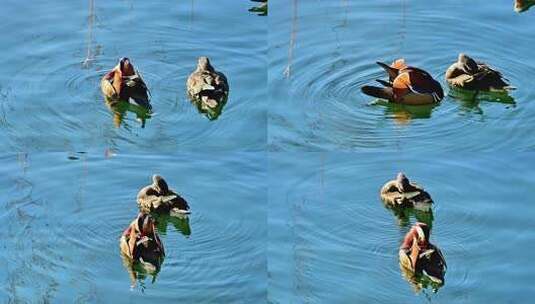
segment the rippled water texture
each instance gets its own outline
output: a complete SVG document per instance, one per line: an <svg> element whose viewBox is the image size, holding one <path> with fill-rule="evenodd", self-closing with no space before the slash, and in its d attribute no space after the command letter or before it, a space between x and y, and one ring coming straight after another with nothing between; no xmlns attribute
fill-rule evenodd
<svg viewBox="0 0 535 304"><path fill-rule="evenodd" d="M519 14L513 11L513 1L432 1L414 0L386 1L350 1L346 0L318 1L272 1L269 27L270 51L269 79L270 85L269 144L272 151L297 149L306 150L401 150L422 153L435 149L476 151L502 149L526 150L535 147L531 131L535 122L535 88L532 80L535 73L535 61L532 50L535 43L534 10ZM444 75L449 65L455 61L459 52L464 52L497 68L518 88L512 95L516 105L481 100L445 98L438 107L408 107L371 104L374 99L360 93L360 87L384 76L382 69L374 63L379 60L388 62L404 56L409 64L426 69L445 86Z"/></svg>
<svg viewBox="0 0 535 304"><path fill-rule="evenodd" d="M176 157L123 155L108 159L87 154L41 153L35 154L4 155L0 157L0 202L2 227L0 234L2 241L0 253L0 302L5 303L130 303L143 299L160 303L262 303L266 297L266 268L265 243L267 236L265 170L265 156L248 154L219 154L216 160L209 154L184 154ZM151 278L143 280L131 291L128 272L123 268L118 242L120 234L137 215L135 198L139 189L149 183L151 173L159 173L166 177L170 185L188 200L192 211L189 221L190 236L186 236L171 224L159 231L166 250L166 258L154 283Z"/></svg>
<svg viewBox="0 0 535 304"><path fill-rule="evenodd" d="M209 0L167 1L90 1L57 1L52 4L46 1L9 1L2 6L0 17L3 21L0 54L0 137L5 149L23 151L36 150L85 151L90 148L129 151L146 151L203 150L216 148L220 150L262 150L266 145L266 121L265 102L267 98L266 57L267 52L266 33L267 18L248 11L255 3L250 1L227 1L223 4ZM99 87L99 79L124 56L129 57L141 72L151 92L154 114L143 130L134 113L130 112L120 128L114 126L113 115L105 105ZM228 76L230 87L230 98L218 120L210 121L199 113L186 97L185 84L187 76L195 69L197 56L209 56L214 66Z"/></svg>
<svg viewBox="0 0 535 304"><path fill-rule="evenodd" d="M535 251L534 221L535 212L530 196L535 175L527 165L535 161L535 154L520 155L513 157L503 154L488 156L459 155L455 157L433 154L426 163L413 156L330 153L278 153L276 157L270 156L268 269L269 275L269 300L274 303L496 303L529 302L535 295L532 285L534 280L535 266L531 261ZM410 225L403 224L379 200L379 188L401 170L425 187L435 201L433 209L434 217L431 241L441 249L448 264L444 285L436 294L428 290L416 294L401 275L398 263L398 248ZM506 172L516 172L513 177Z"/></svg>

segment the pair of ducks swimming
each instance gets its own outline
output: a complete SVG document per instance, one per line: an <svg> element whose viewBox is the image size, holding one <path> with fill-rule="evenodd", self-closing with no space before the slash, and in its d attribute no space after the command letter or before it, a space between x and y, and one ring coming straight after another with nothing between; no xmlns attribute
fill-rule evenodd
<svg viewBox="0 0 535 304"><path fill-rule="evenodd" d="M389 79L386 81L380 79L376 80L384 87L366 86L362 87L363 93L374 97L389 100L390 102L411 105L426 105L439 103L444 97L444 92L440 83L433 78L429 73L421 69L409 66L406 64L404 59L398 59L390 65L380 62L376 62L387 72ZM499 71L497 71L486 64L481 62L477 62L473 59L465 54L459 54L457 62L451 65L446 72L445 77L447 82L451 87L474 91L497 91L506 92L513 89Z"/></svg>
<svg viewBox="0 0 535 304"><path fill-rule="evenodd" d="M129 58L123 57L116 66L101 79L101 90L104 96L109 103L124 101L135 104L149 110L152 108L149 97L150 92L140 74L134 67ZM197 104L200 109L208 110L217 108L226 102L228 96L229 88L227 80L224 74L215 70L208 57L199 57L197 63L197 67L189 76L186 83L188 96L192 102Z"/></svg>
<svg viewBox="0 0 535 304"><path fill-rule="evenodd" d="M155 227L156 223L154 217L150 214L169 214L173 216L184 216L190 213L189 206L185 199L169 188L167 183L160 175L153 175L152 179L153 183L141 189L137 196L137 202L140 212L138 215L123 232L120 239L120 247L122 255L126 258L131 266L138 263L146 272L157 272L165 256L165 250Z"/></svg>
<svg viewBox="0 0 535 304"><path fill-rule="evenodd" d="M424 277L430 279L434 284L443 285L444 281L444 277L447 267L444 257L439 248L429 242L430 234L430 226L424 223L418 222L409 230L399 248L399 255L400 265L403 271L408 274L408 278ZM430 212L433 201L430 195L420 186L412 182L402 173L398 173L397 178L388 182L381 188L380 193L381 198L386 205L390 208L413 208L425 212Z"/></svg>

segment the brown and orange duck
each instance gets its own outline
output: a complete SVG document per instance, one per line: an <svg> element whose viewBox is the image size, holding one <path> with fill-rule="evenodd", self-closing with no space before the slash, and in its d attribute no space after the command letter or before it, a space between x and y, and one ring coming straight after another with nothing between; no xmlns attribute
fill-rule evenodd
<svg viewBox="0 0 535 304"><path fill-rule="evenodd" d="M158 235L154 219L148 214L140 213L123 232L120 239L120 247L122 256L125 261L125 265L128 265L129 271L133 271L134 265L139 265L145 272L152 273L157 273L165 256L165 251L162 243Z"/></svg>
<svg viewBox="0 0 535 304"><path fill-rule="evenodd" d="M390 65L381 62L377 62L387 73L389 77L388 81L378 79L377 81L383 85L383 87L367 86L361 87L364 94L378 98L389 100L390 102L411 105L423 105L439 103L444 98L444 93L440 83L433 78L429 73L421 69L409 66L406 64L404 59L398 59Z"/></svg>
<svg viewBox="0 0 535 304"><path fill-rule="evenodd" d="M122 57L116 66L101 79L101 90L107 102L112 104L121 101L132 103L150 110L151 106L149 98L149 91L144 81L138 71L134 67L130 59L125 57Z"/></svg>
<svg viewBox="0 0 535 304"><path fill-rule="evenodd" d="M413 283L418 280L427 279L436 285L440 286L444 284L444 278L447 267L444 257L439 248L429 242L430 234L430 229L427 224L418 222L411 228L404 238L399 250L399 256L400 266L405 276Z"/></svg>

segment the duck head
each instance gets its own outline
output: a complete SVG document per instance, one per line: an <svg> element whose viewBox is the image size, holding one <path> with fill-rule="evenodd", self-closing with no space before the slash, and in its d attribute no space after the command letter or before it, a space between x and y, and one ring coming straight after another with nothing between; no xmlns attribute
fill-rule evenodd
<svg viewBox="0 0 535 304"><path fill-rule="evenodd" d="M127 77L132 76L136 73L135 72L134 68L129 59L125 57L119 59L119 62L115 68L113 72L113 84L112 84L114 88L116 93L120 96L124 86L124 78Z"/></svg>
<svg viewBox="0 0 535 304"><path fill-rule="evenodd" d="M197 70L200 71L208 71L213 72L214 70L214 69L211 65L208 57L202 56L198 58Z"/></svg>
<svg viewBox="0 0 535 304"><path fill-rule="evenodd" d="M458 57L458 61L457 62L459 67L468 74L472 75L473 74L477 73L479 69L477 63L472 58L467 55L463 53L460 53Z"/></svg>
<svg viewBox="0 0 535 304"><path fill-rule="evenodd" d="M125 57L121 57L123 58L120 58L119 63L118 62L119 69L123 77L127 76L131 76L135 74L135 70L129 58Z"/></svg>
<svg viewBox="0 0 535 304"><path fill-rule="evenodd" d="M400 192L403 192L407 190L411 187L409 179L406 177L404 173L400 172L399 172L396 178L397 185Z"/></svg>
<svg viewBox="0 0 535 304"><path fill-rule="evenodd" d="M159 175L155 174L152 178L153 182L153 187L159 194L164 195L168 193L169 191L168 185L167 184L165 180Z"/></svg>

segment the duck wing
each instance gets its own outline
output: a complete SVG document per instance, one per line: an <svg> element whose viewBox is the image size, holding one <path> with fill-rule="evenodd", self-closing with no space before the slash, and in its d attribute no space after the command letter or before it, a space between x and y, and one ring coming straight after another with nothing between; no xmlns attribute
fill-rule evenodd
<svg viewBox="0 0 535 304"><path fill-rule="evenodd" d="M148 213L159 208L162 204L162 198L155 189L154 190L151 186L147 186L140 190L137 196L137 202L138 206L143 213Z"/></svg>
<svg viewBox="0 0 535 304"><path fill-rule="evenodd" d="M107 75L103 77L101 81L101 90L104 96L106 97L113 98L117 98L118 96L117 92L113 86L112 83L112 77L111 79L107 78Z"/></svg>
<svg viewBox="0 0 535 304"><path fill-rule="evenodd" d="M150 102L148 94L148 89L142 78L137 74L130 76L124 77L124 86L121 92L121 99L129 102L133 102L138 105L150 110L151 108Z"/></svg>
<svg viewBox="0 0 535 304"><path fill-rule="evenodd" d="M399 261L401 266L410 271L414 272L415 270L413 266L412 260L409 254L410 250L400 249L399 252Z"/></svg>
<svg viewBox="0 0 535 304"><path fill-rule="evenodd" d="M173 198L169 201L169 205L171 209L177 209L183 211L189 211L189 206L186 200L175 192L171 190L170 191L170 195L168 196Z"/></svg>
<svg viewBox="0 0 535 304"><path fill-rule="evenodd" d="M473 76L467 73L464 69L460 68L458 63L455 63L450 66L446 72L445 78L449 85L462 88L466 86L469 82L473 80Z"/></svg>
<svg viewBox="0 0 535 304"><path fill-rule="evenodd" d="M228 93L229 88L227 79L225 75L223 73L219 72L216 71L215 74L216 74L215 81L216 86L221 90L227 93Z"/></svg>
<svg viewBox="0 0 535 304"><path fill-rule="evenodd" d="M215 77L210 72L206 71L196 71L190 75L187 81L188 92L191 97L198 98L200 94L204 91L211 91L215 90L217 85Z"/></svg>
<svg viewBox="0 0 535 304"><path fill-rule="evenodd" d="M444 96L443 90L439 82L438 82L428 73L420 69L410 67L407 72L409 76L409 83L407 83L408 88L414 93L421 94L429 94L433 95L434 102L439 102Z"/></svg>
<svg viewBox="0 0 535 304"><path fill-rule="evenodd" d="M442 254L439 249L435 246L430 244L430 248L422 253L420 253L417 264L417 269L422 272L425 276L431 280L436 283L443 284L446 268L445 261Z"/></svg>
<svg viewBox="0 0 535 304"><path fill-rule="evenodd" d="M187 87L188 95L192 98L198 98L196 97L202 90L202 85L204 82L202 75L202 73L200 72L195 71L188 77L187 82Z"/></svg>
<svg viewBox="0 0 535 304"><path fill-rule="evenodd" d="M473 75L474 81L480 83L479 89L483 90L498 89L504 89L510 86L507 80L503 77L502 73L496 70L485 64L478 63L479 71Z"/></svg>

